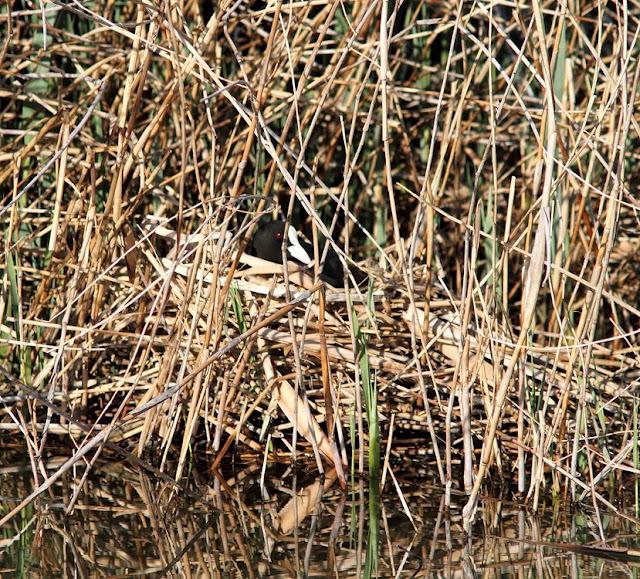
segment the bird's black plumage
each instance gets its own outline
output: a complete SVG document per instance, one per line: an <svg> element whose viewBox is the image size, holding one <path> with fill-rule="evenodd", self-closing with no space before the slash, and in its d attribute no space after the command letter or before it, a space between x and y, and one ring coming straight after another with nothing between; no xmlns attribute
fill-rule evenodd
<svg viewBox="0 0 640 579"><path fill-rule="evenodd" d="M302 240L295 230L290 225L288 234L285 238L285 221L273 221L260 226L254 236L252 244L254 254L263 259L277 263L282 263L282 244L286 243L288 259L299 264L313 268L314 254L312 245ZM329 248L320 276L322 280L337 288L344 288L344 272L342 264L337 254L333 249ZM358 285L362 285L368 280L368 276L358 268L350 265L349 270Z"/></svg>

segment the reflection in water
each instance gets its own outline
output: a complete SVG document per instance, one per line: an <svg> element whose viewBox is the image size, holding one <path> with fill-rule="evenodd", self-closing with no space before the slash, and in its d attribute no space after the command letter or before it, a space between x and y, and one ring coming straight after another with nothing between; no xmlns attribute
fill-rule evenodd
<svg viewBox="0 0 640 579"><path fill-rule="evenodd" d="M324 480L308 480L301 474L268 470L261 490L259 467L252 467L229 476L199 476L188 491L176 492L176 487L119 464L95 468L71 514L64 513L83 473L79 472L62 480L2 529L0 560L3 575L20 577L131 575L182 577L329 577L444 577L547 576L634 575L638 563L621 554L600 551L594 547L626 549L640 547L636 526L624 519L599 512L608 543L601 545L591 512L572 514L550 507L542 518L530 515L521 505L499 500L484 500L480 505L482 517L469 537L463 535L460 516L464 497L447 512L441 496L427 485L398 481L402 497L387 483L381 497L366 481L357 481L347 494L337 486L335 472L329 472ZM29 492L30 475L16 467L0 471L0 491L4 513Z"/></svg>
<svg viewBox="0 0 640 579"><path fill-rule="evenodd" d="M377 476L374 476L370 479L368 488L369 492L369 508L368 531L368 536L364 575L365 579L377 576L379 552L378 547L379 540L380 508L380 503L379 480Z"/></svg>

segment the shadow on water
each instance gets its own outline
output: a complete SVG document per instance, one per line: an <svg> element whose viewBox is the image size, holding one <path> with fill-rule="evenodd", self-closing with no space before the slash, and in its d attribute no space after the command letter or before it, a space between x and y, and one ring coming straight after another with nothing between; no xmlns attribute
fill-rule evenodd
<svg viewBox="0 0 640 579"><path fill-rule="evenodd" d="M369 491L380 487L360 480L345 494L337 486L335 473L329 472L323 481L310 479L301 471L284 471L276 466L267 470L262 487L260 465L222 476L196 476L188 491L176 492L175 487L121 464L109 464L93 470L71 512L65 513L83 473L64 478L2 529L0 560L2 576L23 577L77 576L268 577L503 577L523 574L529 577L638 576L640 560L632 556L640 546L637 526L623 518L583 511L569 513L556 504L541 510L542 516L532 516L522 504L496 499L485 499L480 503L481 515L470 536L463 535L461 517L464 496L446 510L442 494L424 482L398 479L398 486L387 476L382 493ZM14 466L0 470L0 491L4 514L32 489L29 470ZM53 469L59 466L53 460L48 466Z"/></svg>

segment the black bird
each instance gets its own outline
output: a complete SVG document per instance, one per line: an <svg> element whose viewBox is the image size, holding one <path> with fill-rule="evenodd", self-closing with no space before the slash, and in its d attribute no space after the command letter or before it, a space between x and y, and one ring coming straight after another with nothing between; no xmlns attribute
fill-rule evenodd
<svg viewBox="0 0 640 579"><path fill-rule="evenodd" d="M273 221L260 226L254 236L252 245L255 255L266 260L277 263L282 263L282 246L285 241L284 228L285 230L285 221ZM293 226L289 226L286 244L288 259L298 264L313 268L314 260L313 246L301 239ZM344 288L344 272L342 264L336 252L330 247L328 251L320 277L324 281L337 288ZM368 279L368 275L355 266L350 266L349 270L358 285L363 285Z"/></svg>

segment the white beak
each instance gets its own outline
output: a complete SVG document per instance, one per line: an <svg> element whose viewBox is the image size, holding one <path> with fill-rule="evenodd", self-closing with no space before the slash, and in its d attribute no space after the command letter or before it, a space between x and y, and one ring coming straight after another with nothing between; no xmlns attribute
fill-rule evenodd
<svg viewBox="0 0 640 579"><path fill-rule="evenodd" d="M291 225L288 229L288 241L289 239L288 253L295 259L301 263L306 265L310 265L314 262L299 242L297 232Z"/></svg>

